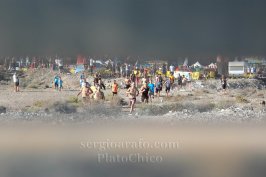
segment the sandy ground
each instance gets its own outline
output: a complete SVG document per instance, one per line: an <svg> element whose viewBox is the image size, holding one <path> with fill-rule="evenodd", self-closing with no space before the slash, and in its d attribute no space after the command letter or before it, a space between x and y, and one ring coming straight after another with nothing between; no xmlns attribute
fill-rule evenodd
<svg viewBox="0 0 266 177"><path fill-rule="evenodd" d="M217 102L225 100L230 101L234 101L238 96L245 97L247 103L236 102L237 105L242 106L252 106L256 109L261 107L261 101L265 99L266 95L265 89L260 90L255 88L235 89L230 89L223 93L222 91L218 91L214 89L202 88L193 88L193 91L187 87L179 90L175 89L170 92L169 97L166 97L166 94L163 88L161 95L161 97L153 99L153 104L169 103L178 101L178 98L182 97L182 101L202 102L205 103L213 102ZM25 89L21 88L19 92L13 92L13 87L10 83L10 85L1 85L0 90L0 106L5 106L11 111L17 111L27 107L33 106L34 104L38 104L38 102L42 102L48 105L49 104L60 101L62 102L76 96L79 91L78 87L73 88L69 89L63 89L62 91L58 91L51 88L43 89ZM112 97L112 93L110 88L105 89L107 90L102 90L107 98L107 103ZM121 88L119 91L119 96L127 101L128 99L125 94L126 90ZM138 96L138 104L140 101L140 96Z"/></svg>

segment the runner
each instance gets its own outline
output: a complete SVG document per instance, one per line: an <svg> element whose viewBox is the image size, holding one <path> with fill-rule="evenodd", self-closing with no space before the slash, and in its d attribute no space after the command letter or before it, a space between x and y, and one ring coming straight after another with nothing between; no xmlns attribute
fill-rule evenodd
<svg viewBox="0 0 266 177"><path fill-rule="evenodd" d="M142 85L146 84L147 82L147 78L143 77L142 80Z"/></svg>
<svg viewBox="0 0 266 177"><path fill-rule="evenodd" d="M143 102L148 103L149 99L149 90L150 90L146 82L141 88L140 91L142 93L141 98L141 102Z"/></svg>
<svg viewBox="0 0 266 177"><path fill-rule="evenodd" d="M187 83L187 79L184 74L182 77L182 87L185 87Z"/></svg>
<svg viewBox="0 0 266 177"><path fill-rule="evenodd" d="M83 72L80 76L80 87L82 87L82 84L85 78L85 74Z"/></svg>
<svg viewBox="0 0 266 177"><path fill-rule="evenodd" d="M14 73L13 78L14 86L14 90L15 92L19 92L19 79L16 73Z"/></svg>
<svg viewBox="0 0 266 177"><path fill-rule="evenodd" d="M112 86L112 90L113 96L116 95L117 95L118 91L118 87L119 87L115 79L114 82Z"/></svg>
<svg viewBox="0 0 266 177"><path fill-rule="evenodd" d="M98 79L98 84L100 88L100 89L104 89L105 91L106 88L104 83L101 78L100 76Z"/></svg>
<svg viewBox="0 0 266 177"><path fill-rule="evenodd" d="M92 94L93 92L90 87L88 83L84 82L83 81L81 89L79 93L76 95L79 96L81 94L83 101L83 102L87 102L89 100L91 92Z"/></svg>
<svg viewBox="0 0 266 177"><path fill-rule="evenodd" d="M171 88L173 91L174 87L174 77L172 73L169 78L170 80Z"/></svg>
<svg viewBox="0 0 266 177"><path fill-rule="evenodd" d="M94 86L98 86L99 78L97 73L96 72L94 79Z"/></svg>
<svg viewBox="0 0 266 177"><path fill-rule="evenodd" d="M132 115L132 112L134 108L136 101L136 97L138 96L139 92L134 83L134 81L131 85L131 86L127 91L126 93L129 94L129 98L130 100L129 104L131 108L130 109L130 114L128 115Z"/></svg>
<svg viewBox="0 0 266 177"><path fill-rule="evenodd" d="M151 82L153 81L151 79L148 85L149 89L149 98L151 103L152 101L153 98L154 100L154 90L155 84Z"/></svg>
<svg viewBox="0 0 266 177"><path fill-rule="evenodd" d="M166 95L168 98L171 87L171 83L170 79L167 79L165 82L165 88L166 86L165 92L166 90Z"/></svg>
<svg viewBox="0 0 266 177"><path fill-rule="evenodd" d="M96 91L94 95L94 99L97 100L105 100L105 97L103 92L102 92L100 87L98 86Z"/></svg>
<svg viewBox="0 0 266 177"><path fill-rule="evenodd" d="M136 85L135 81L136 83L136 76L133 72L130 77L131 81L132 84L134 82Z"/></svg>
<svg viewBox="0 0 266 177"><path fill-rule="evenodd" d="M160 73L158 78L159 82L163 83L163 79L161 74Z"/></svg>
<svg viewBox="0 0 266 177"><path fill-rule="evenodd" d="M161 82L157 82L156 85L156 96L159 97L160 97L160 93L162 89L162 83Z"/></svg>
<svg viewBox="0 0 266 177"><path fill-rule="evenodd" d="M130 88L131 83L128 77L126 77L125 82L125 88L128 89Z"/></svg>

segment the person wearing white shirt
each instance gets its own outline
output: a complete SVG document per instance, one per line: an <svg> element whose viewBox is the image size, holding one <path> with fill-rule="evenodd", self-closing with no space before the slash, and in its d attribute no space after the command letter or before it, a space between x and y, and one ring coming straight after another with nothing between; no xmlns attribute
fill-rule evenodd
<svg viewBox="0 0 266 177"><path fill-rule="evenodd" d="M174 73L174 66L172 65L170 65L169 69L171 74L173 75Z"/></svg>
<svg viewBox="0 0 266 177"><path fill-rule="evenodd" d="M14 89L15 92L19 92L19 79L16 73L14 73L13 77L14 87L15 91Z"/></svg>

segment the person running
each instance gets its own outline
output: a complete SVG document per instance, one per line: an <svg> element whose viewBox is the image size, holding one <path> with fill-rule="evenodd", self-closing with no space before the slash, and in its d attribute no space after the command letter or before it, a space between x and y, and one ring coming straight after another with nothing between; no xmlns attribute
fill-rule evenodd
<svg viewBox="0 0 266 177"><path fill-rule="evenodd" d="M54 78L54 87L57 91L58 90L58 86L59 76L57 74Z"/></svg>
<svg viewBox="0 0 266 177"><path fill-rule="evenodd" d="M130 114L128 115L132 115L132 112L134 108L136 102L136 98L139 94L139 92L137 88L134 83L134 81L131 85L131 86L127 91L126 93L130 96L129 97L130 101L129 104L131 108L130 109Z"/></svg>
<svg viewBox="0 0 266 177"><path fill-rule="evenodd" d="M174 87L174 77L172 73L169 78L170 80L171 88L173 91Z"/></svg>
<svg viewBox="0 0 266 177"><path fill-rule="evenodd" d="M127 77L126 76L125 83L125 88L128 89L130 88L131 83L129 78Z"/></svg>
<svg viewBox="0 0 266 177"><path fill-rule="evenodd" d="M161 82L157 82L156 85L156 93L157 97L160 97L160 93L162 89L162 83Z"/></svg>
<svg viewBox="0 0 266 177"><path fill-rule="evenodd" d="M146 84L147 83L147 79L148 78L144 77L142 79L142 85Z"/></svg>
<svg viewBox="0 0 266 177"><path fill-rule="evenodd" d="M222 74L221 83L223 91L224 92L226 92L227 86L227 80L225 76L223 75Z"/></svg>
<svg viewBox="0 0 266 177"><path fill-rule="evenodd" d="M141 102L143 102L148 103L149 99L149 88L147 84L146 82L145 85L144 83L140 90L141 94L142 92L141 98Z"/></svg>
<svg viewBox="0 0 266 177"><path fill-rule="evenodd" d="M167 79L165 82L165 88L166 86L165 92L166 90L166 95L168 98L171 87L171 83L170 79Z"/></svg>
<svg viewBox="0 0 266 177"><path fill-rule="evenodd" d="M100 86L98 86L96 91L94 95L94 99L97 100L105 100L105 98L104 94L101 90Z"/></svg>
<svg viewBox="0 0 266 177"><path fill-rule="evenodd" d="M98 79L98 84L100 88L100 89L104 89L105 91L106 88L104 83L102 79L101 78L100 76Z"/></svg>
<svg viewBox="0 0 266 177"><path fill-rule="evenodd" d="M187 79L184 74L182 77L182 86L185 87L187 83Z"/></svg>
<svg viewBox="0 0 266 177"><path fill-rule="evenodd" d="M152 101L153 98L154 100L154 90L155 84L151 82L153 81L151 79L148 85L149 89L149 98L151 103Z"/></svg>
<svg viewBox="0 0 266 177"><path fill-rule="evenodd" d="M85 74L83 72L80 76L80 87L82 87L82 84L85 78Z"/></svg>
<svg viewBox="0 0 266 177"><path fill-rule="evenodd" d="M94 86L98 86L99 78L97 73L96 72L94 79Z"/></svg>
<svg viewBox="0 0 266 177"><path fill-rule="evenodd" d="M88 83L84 82L83 81L82 86L80 92L76 95L79 96L81 94L83 101L83 102L87 102L89 100L91 92L92 94L93 92Z"/></svg>
<svg viewBox="0 0 266 177"><path fill-rule="evenodd" d="M159 82L163 83L163 79L161 74L160 73L158 78Z"/></svg>
<svg viewBox="0 0 266 177"><path fill-rule="evenodd" d="M130 77L131 81L132 84L133 82L136 83L136 76L133 72Z"/></svg>
<svg viewBox="0 0 266 177"><path fill-rule="evenodd" d="M14 73L13 78L14 86L14 90L15 92L19 92L19 79L16 73Z"/></svg>
<svg viewBox="0 0 266 177"><path fill-rule="evenodd" d="M119 85L117 83L115 79L114 82L112 86L112 90L113 96L117 95L118 93L118 89Z"/></svg>
<svg viewBox="0 0 266 177"><path fill-rule="evenodd" d="M63 88L63 81L61 77L59 75L58 82L58 86L60 92Z"/></svg>

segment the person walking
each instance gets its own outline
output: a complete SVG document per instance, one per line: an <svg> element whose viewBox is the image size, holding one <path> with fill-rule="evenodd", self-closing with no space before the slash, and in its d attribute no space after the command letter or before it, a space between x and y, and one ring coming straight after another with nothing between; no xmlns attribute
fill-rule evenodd
<svg viewBox="0 0 266 177"><path fill-rule="evenodd" d="M14 72L13 78L14 86L14 90L15 92L19 92L19 79L17 74L15 73Z"/></svg>
<svg viewBox="0 0 266 177"><path fill-rule="evenodd" d="M57 74L54 78L54 86L55 90L58 90L58 88L59 76Z"/></svg>
<svg viewBox="0 0 266 177"><path fill-rule="evenodd" d="M223 75L222 74L221 83L223 91L224 92L226 92L227 86L227 80L225 76Z"/></svg>

